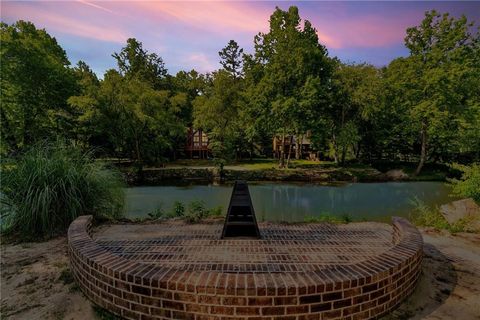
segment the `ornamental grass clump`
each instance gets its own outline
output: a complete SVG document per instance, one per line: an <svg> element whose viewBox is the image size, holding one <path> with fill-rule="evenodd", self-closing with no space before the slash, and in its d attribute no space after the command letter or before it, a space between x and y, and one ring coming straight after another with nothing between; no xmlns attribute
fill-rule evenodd
<svg viewBox="0 0 480 320"><path fill-rule="evenodd" d="M1 172L1 224L3 233L15 235L24 240L30 240L50 237L64 232L75 218L81 215L91 214L96 218L110 219L120 217L124 203L124 196L123 183L119 173L106 167L103 163L94 160L91 151L83 152L79 149L63 143L58 142L51 144L44 143L34 146L10 165L5 165Z"/></svg>

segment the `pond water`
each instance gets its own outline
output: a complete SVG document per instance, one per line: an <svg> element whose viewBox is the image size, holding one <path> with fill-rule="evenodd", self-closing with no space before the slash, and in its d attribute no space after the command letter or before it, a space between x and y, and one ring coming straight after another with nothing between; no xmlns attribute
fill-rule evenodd
<svg viewBox="0 0 480 320"><path fill-rule="evenodd" d="M304 221L305 217L318 216L325 214L335 215L341 217L347 215L354 220L390 221L391 216L399 216L408 217L414 206L412 201L416 198L431 206L442 205L455 199L449 196L450 187L442 182L398 182L376 183L351 183L334 185L280 183L266 183L250 183L249 187L258 221L278 221L299 222ZM192 185L190 186L151 186L127 188L126 196L127 200L125 214L128 218L135 218L144 217L159 208L169 211L175 201L180 201L186 205L192 201L203 200L208 208L222 206L223 212L227 210L232 189L232 185Z"/></svg>

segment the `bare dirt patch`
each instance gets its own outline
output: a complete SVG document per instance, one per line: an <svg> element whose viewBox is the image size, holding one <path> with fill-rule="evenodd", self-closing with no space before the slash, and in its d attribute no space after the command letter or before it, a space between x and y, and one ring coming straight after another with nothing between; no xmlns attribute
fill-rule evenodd
<svg viewBox="0 0 480 320"><path fill-rule="evenodd" d="M87 319L96 319L91 303L85 298L76 285L70 272L67 251L67 242L65 236L45 242L37 243L27 243L12 245L1 245L1 319L27 319L31 320L42 319L70 319L74 320Z"/></svg>
<svg viewBox="0 0 480 320"><path fill-rule="evenodd" d="M1 245L1 319L43 319L50 320L65 319L72 320L114 319L94 312L92 305L83 295L73 281L69 270L66 239L62 237L45 242ZM423 268L423 274L413 295L408 299L395 311L384 319L390 320L409 319L445 319L476 320L480 319L480 235L464 233L452 235L427 229L423 229L422 233L425 243L425 256Z"/></svg>

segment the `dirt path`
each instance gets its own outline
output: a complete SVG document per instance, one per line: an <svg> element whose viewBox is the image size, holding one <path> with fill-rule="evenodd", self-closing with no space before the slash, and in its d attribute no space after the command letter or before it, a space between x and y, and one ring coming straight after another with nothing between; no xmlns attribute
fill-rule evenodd
<svg viewBox="0 0 480 320"><path fill-rule="evenodd" d="M68 266L68 258L66 254L66 239L63 237L41 243L29 243L17 245L1 245L1 319L52 320L66 319L71 320L90 320L103 318L93 311L92 305L81 293L72 278ZM458 234L454 236L429 230L422 230L425 243L425 256L422 277L413 295L408 299L394 312L384 320L417 319L437 319L480 320L480 234Z"/></svg>

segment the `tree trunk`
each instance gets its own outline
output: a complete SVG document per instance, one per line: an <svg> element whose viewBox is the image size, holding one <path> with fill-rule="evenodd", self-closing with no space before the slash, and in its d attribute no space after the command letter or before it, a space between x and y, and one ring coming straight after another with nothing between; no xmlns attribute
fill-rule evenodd
<svg viewBox="0 0 480 320"><path fill-rule="evenodd" d="M298 160L301 158L301 150L303 141L303 136L301 136L297 133L296 137L295 146L295 159Z"/></svg>
<svg viewBox="0 0 480 320"><path fill-rule="evenodd" d="M338 152L336 142L336 138L335 133L333 133L332 138L332 142L334 150L334 161L337 165L338 163Z"/></svg>
<svg viewBox="0 0 480 320"><path fill-rule="evenodd" d="M281 140L280 154L279 165L280 168L284 168L285 164L285 135L283 132Z"/></svg>
<svg viewBox="0 0 480 320"><path fill-rule="evenodd" d="M139 145L139 141L136 134L135 135L135 149L136 153L137 161L141 161L140 154Z"/></svg>
<svg viewBox="0 0 480 320"><path fill-rule="evenodd" d="M422 121L421 136L421 148L420 161L415 171L414 175L417 176L421 171L425 163L427 154L427 125L425 120Z"/></svg>
<svg viewBox="0 0 480 320"><path fill-rule="evenodd" d="M360 155L361 145L362 144L358 143L357 142L356 147L354 146L355 159L357 159L358 160Z"/></svg>
<svg viewBox="0 0 480 320"><path fill-rule="evenodd" d="M291 135L290 140L289 149L286 165L287 169L288 168L291 157L292 150L293 140L292 142L293 138Z"/></svg>

